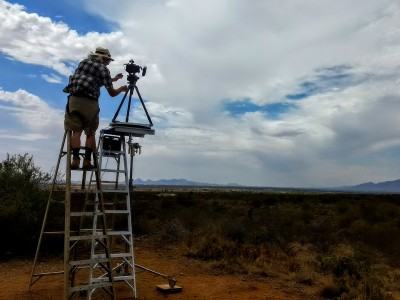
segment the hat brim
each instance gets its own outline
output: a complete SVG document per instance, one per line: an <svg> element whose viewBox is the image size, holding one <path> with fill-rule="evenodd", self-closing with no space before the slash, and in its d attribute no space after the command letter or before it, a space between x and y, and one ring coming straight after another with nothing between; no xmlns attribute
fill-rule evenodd
<svg viewBox="0 0 400 300"><path fill-rule="evenodd" d="M111 61L114 61L114 59L109 56L101 54L95 52L91 52L90 54L96 56L106 58Z"/></svg>

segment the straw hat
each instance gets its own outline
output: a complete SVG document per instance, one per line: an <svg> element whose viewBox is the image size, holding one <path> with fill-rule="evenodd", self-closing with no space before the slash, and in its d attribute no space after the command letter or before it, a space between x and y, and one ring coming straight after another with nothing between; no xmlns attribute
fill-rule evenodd
<svg viewBox="0 0 400 300"><path fill-rule="evenodd" d="M112 61L115 60L111 58L111 55L109 50L105 48L101 47L97 47L95 51L96 52L92 52L89 54L94 55L99 57L103 57L108 59Z"/></svg>

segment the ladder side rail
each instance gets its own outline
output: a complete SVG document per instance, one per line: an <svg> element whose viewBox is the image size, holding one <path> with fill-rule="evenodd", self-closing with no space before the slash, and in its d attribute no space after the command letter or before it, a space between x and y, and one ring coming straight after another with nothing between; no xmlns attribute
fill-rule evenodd
<svg viewBox="0 0 400 300"><path fill-rule="evenodd" d="M61 158L63 155L63 151L66 138L67 134L67 130L66 132L65 130L62 142L60 148L58 159L52 183L47 202L40 233L38 242L35 254L34 261L32 268L30 280L29 288L29 290L34 283L33 278L38 258L44 231L45 228L47 223L47 218L54 189L60 164Z"/></svg>
<svg viewBox="0 0 400 300"><path fill-rule="evenodd" d="M91 251L90 256L91 260L95 255L95 251L97 243L96 238L97 240L96 234L97 236L97 219L98 203L99 199L98 195L98 191L96 191L94 207L93 208L94 213L92 221L92 228L91 247ZM90 280L89 284L93 284L94 270L95 268L97 263L91 263L90 266L90 272L89 270L90 276ZM90 299L92 292L88 295Z"/></svg>
<svg viewBox="0 0 400 300"><path fill-rule="evenodd" d="M127 170L128 162L127 164L126 147L125 141L123 144L123 155L125 174L125 182L127 195L126 196L128 215L128 230L130 233L129 237L130 243L129 248L130 246L130 251L132 261L132 265L135 266L134 251L134 244L132 226L131 210L130 199L130 192L128 175ZM132 274L133 280L132 278L134 289L134 297L137 298L136 280L135 269L136 268L132 268Z"/></svg>
<svg viewBox="0 0 400 300"><path fill-rule="evenodd" d="M116 176L115 189L118 189L119 181L119 173L121 160L121 156L119 153L117 160L117 169ZM124 143L124 138L122 135L121 138L120 142L121 144Z"/></svg>
<svg viewBox="0 0 400 300"><path fill-rule="evenodd" d="M70 268L69 260L70 252L70 212L71 202L70 204L71 198L71 131L67 129L67 148L66 171L66 187L65 200L64 235L64 299L67 300L70 298L70 282L69 284Z"/></svg>
<svg viewBox="0 0 400 300"><path fill-rule="evenodd" d="M108 259L107 264L109 281L112 283L111 288L111 294L114 300L117 298L115 293L113 276L112 271L112 264L111 255L109 250L110 242L110 238L107 234L107 228L106 217L104 213L105 209L104 208L104 199L102 191L100 175L99 161L98 160L97 151L93 151L94 168L97 191L98 196L99 194L99 199L100 209L102 213L100 217L101 217L102 229L103 235L107 236L104 241L105 245L104 249L106 256ZM97 213L96 216L97 219Z"/></svg>

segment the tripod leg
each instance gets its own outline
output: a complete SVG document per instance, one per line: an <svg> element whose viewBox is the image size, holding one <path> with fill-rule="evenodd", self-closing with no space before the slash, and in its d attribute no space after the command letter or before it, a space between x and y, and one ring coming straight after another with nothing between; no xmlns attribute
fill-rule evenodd
<svg viewBox="0 0 400 300"><path fill-rule="evenodd" d="M126 117L125 122L127 123L129 122L129 118L131 103L133 92L133 87L129 87L129 99L127 109Z"/></svg>
<svg viewBox="0 0 400 300"><path fill-rule="evenodd" d="M139 87L135 86L135 89L138 95L144 110L145 110L146 115L150 125L153 126L153 124L149 114L142 98L138 88Z"/></svg>
<svg viewBox="0 0 400 300"><path fill-rule="evenodd" d="M112 120L112 122L115 122L116 118L117 118L123 104L125 100L128 93L128 91L126 91L122 99L116 112Z"/></svg>

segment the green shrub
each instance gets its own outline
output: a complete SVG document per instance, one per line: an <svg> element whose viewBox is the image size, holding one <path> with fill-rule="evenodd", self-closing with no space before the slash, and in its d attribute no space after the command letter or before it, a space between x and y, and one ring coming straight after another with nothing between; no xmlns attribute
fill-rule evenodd
<svg viewBox="0 0 400 300"><path fill-rule="evenodd" d="M33 157L26 154L22 155L7 155L6 159L0 163L0 228L2 228L2 240L7 242L0 243L0 257L4 258L6 254L22 254L31 253L36 244L38 232L42 219L42 215L44 211L44 206L46 202L46 194L42 187L48 182L50 178L49 174L42 172L39 167L34 166Z"/></svg>

